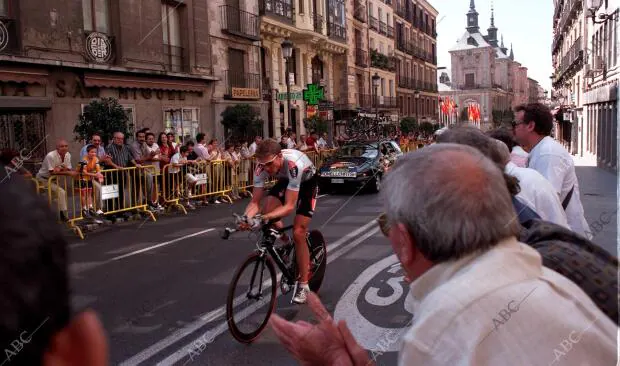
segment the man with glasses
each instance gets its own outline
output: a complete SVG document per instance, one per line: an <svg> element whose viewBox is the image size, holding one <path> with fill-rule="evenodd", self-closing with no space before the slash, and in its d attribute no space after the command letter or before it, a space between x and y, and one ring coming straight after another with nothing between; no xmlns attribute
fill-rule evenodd
<svg viewBox="0 0 620 366"><path fill-rule="evenodd" d="M572 157L564 147L550 136L553 126L553 117L548 107L540 103L533 103L519 106L515 109L516 113L516 122L514 126L514 135L518 143L529 152L528 168L532 168L542 174L554 187L566 212L567 220L571 230L585 237L591 238L589 226L585 218L580 196L579 186Z"/></svg>
<svg viewBox="0 0 620 366"><path fill-rule="evenodd" d="M271 220L280 219L287 216L297 207L294 223L293 236L297 263L300 276L293 299L294 303L305 304L309 290L308 284L309 270L309 250L306 242L306 238L309 224L314 213L318 188L318 181L316 175L316 168L310 159L301 151L290 149L281 149L280 144L271 138L261 142L256 149L256 155L257 167L254 173L254 179L253 198L246 208L244 218L245 223L240 224L240 229L248 229L250 225L255 228ZM265 181L274 176L278 178L277 183L269 190L266 203L262 215L257 215L260 211L260 202L264 194ZM284 223L280 220L273 225L277 228L282 228ZM292 245L289 238L285 235L283 239L287 245Z"/></svg>

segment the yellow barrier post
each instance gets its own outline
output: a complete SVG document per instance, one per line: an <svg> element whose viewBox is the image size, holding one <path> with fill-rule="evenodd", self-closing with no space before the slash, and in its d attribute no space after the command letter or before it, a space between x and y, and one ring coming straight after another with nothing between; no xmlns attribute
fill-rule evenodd
<svg viewBox="0 0 620 366"><path fill-rule="evenodd" d="M161 176L162 182L162 196L166 204L168 204L178 208L182 212L187 216L187 212L185 208L179 201L181 196L181 192L187 189L187 180L185 176L181 174L181 167L170 164L166 164L162 170ZM183 187L183 190L180 188Z"/></svg>
<svg viewBox="0 0 620 366"><path fill-rule="evenodd" d="M156 219L152 212L148 209L147 203L148 197L141 197L141 192L146 192L148 183L146 173L150 168L149 166L140 168L132 167L117 169L108 169L101 172L105 178L101 186L101 193L102 197L104 214L108 215L135 210L146 213L154 222ZM153 189L157 189L157 184L156 179L153 179Z"/></svg>
<svg viewBox="0 0 620 366"><path fill-rule="evenodd" d="M74 194L74 182L78 183L78 193L80 181L78 180L74 180L72 176L62 175L51 175L45 183L41 181L47 190L49 207L54 207L53 202L56 201L58 211L62 212L66 220L65 222L73 232L83 240L84 236L80 227L75 224L83 219L80 199L78 196L78 204L76 205L76 198Z"/></svg>

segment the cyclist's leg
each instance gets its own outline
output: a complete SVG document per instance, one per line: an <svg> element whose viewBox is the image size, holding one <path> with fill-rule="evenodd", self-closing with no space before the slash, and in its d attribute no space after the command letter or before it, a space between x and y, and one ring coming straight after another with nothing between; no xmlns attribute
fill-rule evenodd
<svg viewBox="0 0 620 366"><path fill-rule="evenodd" d="M309 271L310 255L306 240L309 225L313 216L316 204L316 200L318 191L318 180L314 177L308 181L301 184L298 201L298 206L294 220L294 226L293 230L294 236L296 255L298 268L300 275L300 284L307 284L309 279Z"/></svg>
<svg viewBox="0 0 620 366"><path fill-rule="evenodd" d="M288 179L279 179L276 183L269 191L266 200L262 213L265 214L271 212L276 209L284 205L285 199L284 195L288 184ZM273 224L274 228L280 229L284 227L282 220L280 220ZM289 239L288 234L283 234L281 240L288 244Z"/></svg>

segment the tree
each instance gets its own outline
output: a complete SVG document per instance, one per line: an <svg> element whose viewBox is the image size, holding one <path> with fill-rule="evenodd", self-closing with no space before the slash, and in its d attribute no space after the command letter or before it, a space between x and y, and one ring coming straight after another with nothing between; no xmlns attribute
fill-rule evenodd
<svg viewBox="0 0 620 366"><path fill-rule="evenodd" d="M100 99L91 101L84 109L83 113L79 115L78 122L74 128L74 132L76 141L84 140L88 141L94 133L100 133L102 138L103 143L107 145L114 132L122 132L126 137L132 135L134 126L129 119L127 114L123 107L119 104L117 99L113 98L102 98Z"/></svg>
<svg viewBox="0 0 620 366"><path fill-rule="evenodd" d="M425 122L420 123L419 130L425 135L429 135L433 134L435 130L433 124L425 121Z"/></svg>
<svg viewBox="0 0 620 366"><path fill-rule="evenodd" d="M406 117L401 119L400 124L400 128L403 133L407 134L411 132L417 132L419 127L416 119L412 117Z"/></svg>
<svg viewBox="0 0 620 366"><path fill-rule="evenodd" d="M221 122L225 129L225 137L227 140L238 141L249 141L258 135L262 135L262 129L263 121L260 117L259 110L247 104L238 104L236 105L227 107L221 114L222 120Z"/></svg>
<svg viewBox="0 0 620 366"><path fill-rule="evenodd" d="M310 132L314 131L320 135L328 132L328 122L323 119L320 115L316 114L311 117L304 119L304 125L307 131Z"/></svg>

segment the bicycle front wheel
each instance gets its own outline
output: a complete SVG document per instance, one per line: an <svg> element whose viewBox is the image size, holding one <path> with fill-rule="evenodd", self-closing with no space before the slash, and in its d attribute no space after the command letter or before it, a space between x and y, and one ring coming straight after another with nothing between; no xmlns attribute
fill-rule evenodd
<svg viewBox="0 0 620 366"><path fill-rule="evenodd" d="M238 341L244 343L250 343L257 338L266 326L275 306L277 287L276 271L272 260L265 254L253 253L245 260L235 273L229 288L226 306L226 314L228 327L233 337Z"/></svg>

